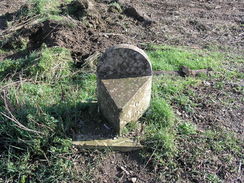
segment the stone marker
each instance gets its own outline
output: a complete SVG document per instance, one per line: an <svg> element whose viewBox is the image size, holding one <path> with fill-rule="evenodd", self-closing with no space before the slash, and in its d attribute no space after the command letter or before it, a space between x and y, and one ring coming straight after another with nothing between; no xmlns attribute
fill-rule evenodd
<svg viewBox="0 0 244 183"><path fill-rule="evenodd" d="M151 64L147 56L144 51L134 46L130 45L122 44L107 49L100 59L98 63L97 70L97 83L98 99L99 107L101 111L104 116L113 127L119 135L125 125L130 122L138 120L148 108L150 104L151 95L152 75L152 71Z"/></svg>

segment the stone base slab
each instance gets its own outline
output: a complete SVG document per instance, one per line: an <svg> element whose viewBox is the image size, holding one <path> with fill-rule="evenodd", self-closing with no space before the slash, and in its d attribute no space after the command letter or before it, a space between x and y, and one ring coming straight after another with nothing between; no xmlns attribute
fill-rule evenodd
<svg viewBox="0 0 244 183"><path fill-rule="evenodd" d="M143 147L139 142L129 138L118 137L120 138L114 139L105 139L99 140L81 141L73 141L72 144L78 146L79 148L86 149L109 149L117 151L126 152L142 149Z"/></svg>

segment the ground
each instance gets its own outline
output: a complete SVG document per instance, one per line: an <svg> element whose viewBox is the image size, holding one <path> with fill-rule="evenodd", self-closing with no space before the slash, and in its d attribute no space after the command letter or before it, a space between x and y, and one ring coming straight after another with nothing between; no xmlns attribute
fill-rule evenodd
<svg viewBox="0 0 244 183"><path fill-rule="evenodd" d="M22 107L29 110L35 109L39 112L47 110L47 119L49 112L57 120L68 118L64 114L70 115L71 120L77 120L80 126L85 128L79 131L83 136L86 130L87 136L94 135L100 131L107 134L101 115L94 115L96 108L96 104L83 102L76 92L84 92L85 100L95 100L95 89L88 86L93 86L95 82L94 70L90 68L86 72L92 74L81 76L75 73L83 73L82 68L90 56L102 52L111 45L124 43L133 44L145 50L152 59L154 70L178 70L176 61L191 60L192 55L184 52L186 50L195 54L193 59L205 60L215 63L212 74L198 78L192 77L170 76L154 76L153 101L152 106L157 106L157 99L162 104L166 100L165 109L170 105L174 114L166 119L175 121L173 126L169 124L163 133L167 134L174 134L173 142L178 150L173 150L173 155L167 152L167 142L170 138L165 136L158 131L153 135L142 140L146 146L145 150L127 153L113 152L109 150L103 151L85 151L72 147L71 153L66 151L58 156L72 161L75 178L64 180L74 182L134 182L194 182L244 182L244 159L243 155L244 125L243 119L244 109L243 92L244 82L243 77L244 67L243 63L244 51L244 3L239 0L230 2L218 0L180 0L150 0L146 1L136 0L121 0L117 1L103 0L92 1L91 9L79 11L67 0L56 6L58 13L40 8L39 13L23 15L25 11L31 12L24 0L13 1L3 0L0 3L0 36L1 40L0 63L10 59L31 59L30 55L44 49L43 58L50 47L61 47L69 50L74 64L79 70L72 75L69 87L65 85L67 81L63 80L57 83L51 80L39 80L34 77L36 73L28 67L23 69L24 77L34 72L32 77L20 78L17 69L4 75L0 88L1 96L9 95L10 100L13 93L17 92L16 101L8 105L14 110ZM0 176L0 181L11 182L19 181L24 182L31 181L33 174L20 168L11 168L7 162ZM121 11L128 5L140 11L143 16L151 20L150 24L133 16L129 16ZM166 69L154 62L159 62L162 55L176 57L173 69ZM153 134L154 131L148 121L162 119L149 113L139 119L145 129ZM6 150L0 150L0 156L6 157L12 146L20 147L14 143L8 146L1 128L0 140ZM47 152L52 152L50 156L40 156L45 162L47 158L47 166L52 168L51 161L58 163L51 148ZM24 92L28 93L37 103L25 103ZM29 155L29 163L38 164L36 155ZM40 182L49 174L44 171L35 180ZM189 65L194 69L207 69L207 65L193 66ZM69 95L82 102L64 103L71 100ZM77 134L77 129L72 127L66 132ZM162 145L156 140L161 136L166 139ZM76 110L83 110L85 114L70 114ZM102 128L92 130L98 120ZM82 79L82 90L77 89L79 80ZM40 100L50 100L50 105L40 103ZM55 97L51 100L42 91ZM0 102L0 113L3 107L6 102ZM5 89L15 85L17 90ZM0 66L0 77L5 68ZM53 95L55 88L59 91L57 95ZM62 182L61 175L55 181ZM5 120L0 115L0 122ZM58 57L64 53L60 50ZM9 74L14 76L7 80ZM168 45L162 47L153 45ZM47 182L52 180L51 175ZM56 77L63 78L54 73ZM28 121L32 116L27 116ZM135 137L136 132L131 132ZM85 125L93 123L89 127Z"/></svg>

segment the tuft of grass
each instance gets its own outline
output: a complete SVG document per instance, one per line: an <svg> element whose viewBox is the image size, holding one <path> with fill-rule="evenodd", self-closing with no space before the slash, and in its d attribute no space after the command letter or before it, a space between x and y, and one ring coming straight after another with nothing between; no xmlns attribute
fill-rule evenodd
<svg viewBox="0 0 244 183"><path fill-rule="evenodd" d="M36 80L48 80L64 78L70 75L71 71L72 59L69 51L63 48L57 47L54 47L50 48L43 48L40 53L34 52L30 54L30 55L25 58L23 58L15 60L5 60L2 62L0 62L0 78L6 78L11 76L13 79L13 76L17 77L21 74L25 77L35 77Z"/></svg>
<svg viewBox="0 0 244 183"><path fill-rule="evenodd" d="M195 125L191 123L186 122L181 124L178 126L178 132L183 135L190 135L195 134L197 133L196 129L196 125Z"/></svg>
<svg viewBox="0 0 244 183"><path fill-rule="evenodd" d="M156 164L161 164L164 162L164 158L167 158L172 157L176 149L175 142L174 144L175 136L173 126L175 122L175 116L173 110L169 104L162 98L155 98L152 102L150 108L146 114L145 119L147 122L147 126L145 132L146 140L145 138L145 143L148 148L153 150L153 154L151 155L154 159Z"/></svg>
<svg viewBox="0 0 244 183"><path fill-rule="evenodd" d="M156 98L152 100L150 109L148 110L146 114L146 118L150 121L151 124L156 124L164 128L168 128L172 127L174 123L175 117L174 113L170 105L162 98Z"/></svg>
<svg viewBox="0 0 244 183"><path fill-rule="evenodd" d="M59 15L61 12L60 5L63 4L67 4L71 2L73 0L29 0L29 4L30 4L32 8L29 10L28 15L47 15Z"/></svg>
<svg viewBox="0 0 244 183"><path fill-rule="evenodd" d="M71 55L69 50L63 48L57 47L54 47L50 48L44 48L41 52L41 54L38 62L33 66L29 69L30 74L35 76L39 78L50 79L60 78L69 76L71 73L71 66L73 62Z"/></svg>
<svg viewBox="0 0 244 183"><path fill-rule="evenodd" d="M173 130L171 129L163 128L162 126L153 124L149 124L146 129L146 141L144 142L149 151L145 152L145 157L149 157L152 156L152 161L155 166L162 165L168 160L174 157L174 153L176 153L177 148L175 142L175 135Z"/></svg>
<svg viewBox="0 0 244 183"><path fill-rule="evenodd" d="M109 4L109 9L110 11L115 12L122 13L123 11L123 10L120 4L116 2L113 2Z"/></svg>

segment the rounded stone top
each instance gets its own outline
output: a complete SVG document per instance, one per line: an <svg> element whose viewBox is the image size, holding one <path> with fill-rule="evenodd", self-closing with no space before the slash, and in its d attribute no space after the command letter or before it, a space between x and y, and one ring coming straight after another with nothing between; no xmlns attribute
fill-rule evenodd
<svg viewBox="0 0 244 183"><path fill-rule="evenodd" d="M137 47L132 45L125 44L121 44L112 47L106 50L105 52L99 60L97 68L97 74L100 79L114 79L131 77L150 76L152 75L152 69L151 64L148 57L144 51Z"/></svg>

